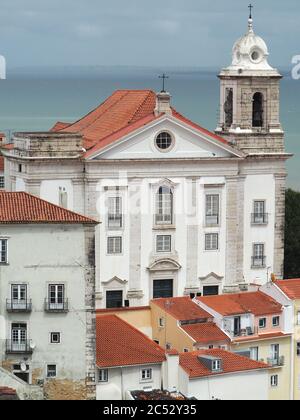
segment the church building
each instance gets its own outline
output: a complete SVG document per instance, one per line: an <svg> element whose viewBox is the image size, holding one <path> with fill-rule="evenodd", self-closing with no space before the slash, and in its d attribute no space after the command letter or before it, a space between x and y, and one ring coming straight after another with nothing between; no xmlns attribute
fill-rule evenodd
<svg viewBox="0 0 300 420"><path fill-rule="evenodd" d="M252 16L249 17L247 33L234 44L232 64L220 72L220 119L214 133L191 121L172 107L170 94L164 89L157 94L149 90L119 90L90 113L74 123L58 122L49 133L14 133L13 144L4 146L6 191L25 191L71 210L101 221L96 237L96 298L98 308L148 305L152 298L191 295L208 295L247 290L251 284L265 284L273 273L279 278L283 277L286 162L290 156L285 152L284 135L279 115L281 74L268 63L269 52L266 43L254 33Z"/></svg>

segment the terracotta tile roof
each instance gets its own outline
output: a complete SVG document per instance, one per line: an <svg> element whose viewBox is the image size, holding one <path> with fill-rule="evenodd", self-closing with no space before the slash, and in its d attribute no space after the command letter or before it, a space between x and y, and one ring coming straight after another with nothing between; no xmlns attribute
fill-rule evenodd
<svg viewBox="0 0 300 420"><path fill-rule="evenodd" d="M88 152L86 156L87 157L107 146L115 141L160 117L156 117L154 112L156 104L156 93L150 90L117 90L98 107L82 118L74 123L57 122L51 131L59 131L75 133L79 133L83 135L85 148ZM224 139L194 123L190 120L182 115L172 108L172 112L174 117L202 133L209 136L214 139L228 145L229 143Z"/></svg>
<svg viewBox="0 0 300 420"><path fill-rule="evenodd" d="M86 217L60 207L24 192L8 192L0 191L0 224L13 224L36 223L63 223L74 224L72 223L81 224L97 224L98 222Z"/></svg>
<svg viewBox="0 0 300 420"><path fill-rule="evenodd" d="M96 319L96 356L97 366L105 368L111 367L136 365L155 364L161 364L165 359L165 354L163 349L149 338L129 324L115 315L98 315Z"/></svg>
<svg viewBox="0 0 300 420"><path fill-rule="evenodd" d="M269 366L263 363L255 361L239 355L233 353L218 349L214 349L210 350L202 350L194 352L188 353L184 353L180 354L180 364L183 369L188 373L190 378L204 377L211 376L217 376L228 373L236 373L246 371L265 369L269 369ZM213 372L208 369L197 357L204 355L222 359L223 363L223 371L219 373Z"/></svg>
<svg viewBox="0 0 300 420"><path fill-rule="evenodd" d="M285 293L288 298L293 299L300 299L300 279L292 279L290 280L286 280L276 281L275 284Z"/></svg>
<svg viewBox="0 0 300 420"><path fill-rule="evenodd" d="M164 298L156 299L152 300L152 303L158 306L179 321L188 321L202 319L210 319L213 317L209 313L205 311L201 308L188 297L176 297L174 298Z"/></svg>
<svg viewBox="0 0 300 420"><path fill-rule="evenodd" d="M0 155L0 172L4 172L4 157Z"/></svg>
<svg viewBox="0 0 300 420"><path fill-rule="evenodd" d="M214 323L210 322L211 323L205 323L186 325L180 327L197 343L206 344L210 343L219 342L230 341L229 337Z"/></svg>
<svg viewBox="0 0 300 420"><path fill-rule="evenodd" d="M262 292L258 291L259 292L252 292L236 294L221 295L217 296L199 297L196 299L217 312L224 316L238 315L246 313L251 313L256 316L276 314L280 314L282 311L282 306L273 299Z"/></svg>

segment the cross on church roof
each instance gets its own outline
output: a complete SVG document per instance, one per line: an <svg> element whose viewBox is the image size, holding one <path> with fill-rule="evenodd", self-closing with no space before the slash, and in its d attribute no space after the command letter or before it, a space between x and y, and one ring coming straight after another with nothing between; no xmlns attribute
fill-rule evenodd
<svg viewBox="0 0 300 420"><path fill-rule="evenodd" d="M250 13L249 18L252 19L252 9L255 7L251 4L250 3L248 7L250 11Z"/></svg>
<svg viewBox="0 0 300 420"><path fill-rule="evenodd" d="M166 92L165 87L165 83L166 79L169 79L169 75L168 77L164 72L163 75L159 76L160 77L158 78L163 80L163 84L162 91L160 92L164 93Z"/></svg>

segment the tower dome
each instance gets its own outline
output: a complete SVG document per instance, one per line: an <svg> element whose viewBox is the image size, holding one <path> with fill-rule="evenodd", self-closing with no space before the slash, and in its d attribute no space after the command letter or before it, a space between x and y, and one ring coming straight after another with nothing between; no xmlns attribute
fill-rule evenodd
<svg viewBox="0 0 300 420"><path fill-rule="evenodd" d="M279 74L277 70L270 66L268 62L269 51L266 43L262 38L254 33L252 16L250 15L248 22L248 29L247 33L235 42L232 52L232 62L230 66L222 71L225 73L234 73L242 75L257 75L262 74L275 75Z"/></svg>

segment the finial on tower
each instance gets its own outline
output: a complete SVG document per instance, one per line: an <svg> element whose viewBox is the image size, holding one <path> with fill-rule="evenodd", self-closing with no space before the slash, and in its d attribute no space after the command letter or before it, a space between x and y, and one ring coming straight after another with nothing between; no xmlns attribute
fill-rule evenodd
<svg viewBox="0 0 300 420"><path fill-rule="evenodd" d="M161 93L165 93L166 92L165 87L165 82L168 78L169 80L169 76L167 76L164 72L163 75L159 76L159 79L162 79L163 83L161 84L163 85L162 88Z"/></svg>
<svg viewBox="0 0 300 420"><path fill-rule="evenodd" d="M252 10L255 7L250 3L248 7L250 11L249 16L248 23L249 33L250 31L253 32L253 25Z"/></svg>

